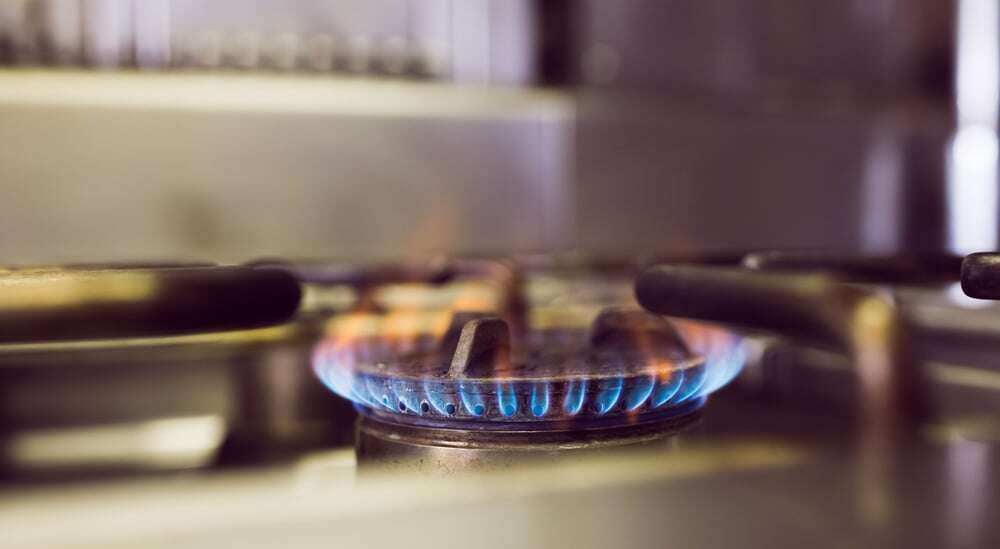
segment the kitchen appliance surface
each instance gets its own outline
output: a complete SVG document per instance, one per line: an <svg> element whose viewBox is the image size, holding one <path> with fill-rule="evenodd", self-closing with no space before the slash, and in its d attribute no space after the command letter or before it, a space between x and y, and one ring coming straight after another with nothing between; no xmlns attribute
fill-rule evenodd
<svg viewBox="0 0 1000 549"><path fill-rule="evenodd" d="M0 11L0 547L533 547L1000 548L1000 4L995 0L854 1L587 0L6 0Z"/></svg>
<svg viewBox="0 0 1000 549"><path fill-rule="evenodd" d="M987 518L996 510L996 399L1000 378L989 362L997 335L966 324L1000 314L992 304L961 297L952 290L962 270L967 288L991 276L989 256L969 256L964 269L928 269L925 264L960 266L961 258L802 256L771 254L771 270L754 254L743 259L661 258L648 262L602 262L562 256L443 260L398 265L261 260L243 268L294 277L304 286L304 301L296 317L257 336L233 331L229 351L218 336L164 336L62 343L5 344L3 353L6 394L66 394L60 373L80 370L123 391L140 391L152 381L178 399L173 403L105 401L103 414L78 414L89 407L50 401L44 420L12 422L5 431L5 486L0 492L4 531L20 546L124 546L151 539L204 547L228 535L263 547L282 539L305 547L329 543L437 545L480 535L486 545L537 544L554 535L594 548L612 538L628 546L654 543L667 525L673 538L698 545L738 539L750 546L873 544L884 546L986 547L998 534ZM183 380L189 370L205 370L212 363L237 399L223 406L203 401L200 416L181 410L192 404L190 387L212 376ZM877 322L895 337L840 347L859 323ZM896 296L874 319L855 314L887 291ZM726 297L723 304L689 300L701 284ZM127 508L157 509L122 526ZM693 320L647 313L638 304L657 310L664 306ZM914 377L865 375L901 366ZM399 518L393 529L375 528L388 512ZM623 520L587 521L612 509ZM771 310L745 315L763 297ZM428 535L412 539L402 533L415 525ZM27 405L7 396L7 414ZM670 285L681 281L685 290L672 300ZM117 452L94 453L94 444L114 446ZM504 517L483 523L488 508ZM804 262L792 272L774 266ZM333 405L350 400L357 412ZM736 517L719 529L719 516ZM39 528L41 517L59 527Z"/></svg>

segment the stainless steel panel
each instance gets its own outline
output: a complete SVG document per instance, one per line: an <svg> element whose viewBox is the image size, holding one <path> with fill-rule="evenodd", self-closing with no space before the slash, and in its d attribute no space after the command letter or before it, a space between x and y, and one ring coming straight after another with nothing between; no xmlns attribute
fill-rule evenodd
<svg viewBox="0 0 1000 549"><path fill-rule="evenodd" d="M711 94L729 99L765 99L769 94L836 89L866 95L928 95L945 98L949 87L955 2L878 0L846 2L787 2L776 0L727 1L723 0L687 1L628 0L612 3L591 0L576 4L572 59L579 81L621 87L653 88L679 95ZM603 66L613 72L593 71Z"/></svg>
<svg viewBox="0 0 1000 549"><path fill-rule="evenodd" d="M9 261L185 256L243 259L261 255L310 256L392 256L453 251L496 251L565 246L571 153L572 104L565 96L550 93L453 88L436 85L302 79L150 75L97 75L8 72L0 75L0 159L5 200L0 205L1 255Z"/></svg>
<svg viewBox="0 0 1000 549"><path fill-rule="evenodd" d="M741 109L692 101L669 100L660 95L588 90L578 94L577 159L577 195L578 241L584 249L621 253L773 247L812 247L890 251L901 248L941 248L944 236L944 156L952 126L949 113L930 107L884 103L864 104L827 101L777 104L770 108Z"/></svg>

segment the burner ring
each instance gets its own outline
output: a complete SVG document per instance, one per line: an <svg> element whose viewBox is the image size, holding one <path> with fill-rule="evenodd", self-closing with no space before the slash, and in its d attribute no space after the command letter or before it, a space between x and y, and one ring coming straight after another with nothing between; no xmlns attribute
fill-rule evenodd
<svg viewBox="0 0 1000 549"><path fill-rule="evenodd" d="M557 443L569 443L604 438L607 433L619 435L624 432L660 432L679 423L685 423L695 416L705 402L706 397L699 397L684 404L630 416L625 419L618 417L574 418L549 421L514 422L496 422L437 420L391 413L355 405L360 416L382 425L390 426L394 432L404 431L415 434L432 432L436 433L430 440L439 445L444 441L453 441L456 446L501 440L507 445L517 443L534 446L548 442Z"/></svg>
<svg viewBox="0 0 1000 549"><path fill-rule="evenodd" d="M575 422L555 430L496 430L479 428L430 427L399 423L391 414L375 415L363 408L357 422L356 456L361 470L399 470L450 475L459 472L504 469L528 462L584 457L608 450L625 447L639 449L668 448L675 444L675 436L696 428L700 420L702 398L680 409L634 424L611 424L595 425L589 422Z"/></svg>
<svg viewBox="0 0 1000 549"><path fill-rule="evenodd" d="M542 378L479 378L457 379L435 378L424 379L398 377L355 371L349 385L339 391L353 396L356 404L379 416L392 415L395 422L428 425L479 425L485 428L502 430L509 426L536 426L557 427L571 421L630 423L648 415L659 416L698 400L709 381L704 361L693 361L685 368L662 372L648 371L623 372L611 375L583 375Z"/></svg>

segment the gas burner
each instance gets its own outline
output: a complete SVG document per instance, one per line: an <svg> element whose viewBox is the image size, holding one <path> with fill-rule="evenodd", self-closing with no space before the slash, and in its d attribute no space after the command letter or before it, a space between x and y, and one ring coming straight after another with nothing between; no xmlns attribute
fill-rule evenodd
<svg viewBox="0 0 1000 549"><path fill-rule="evenodd" d="M570 422L643 422L647 416L661 417L717 389L734 376L742 362L738 338L724 331L691 322L674 322L639 310L607 309L596 317L589 331L560 328L539 329L522 336L522 344L513 346L511 331L504 319L484 315L456 314L442 338L427 334L411 334L408 344L379 332L366 336L351 334L350 327L359 317L342 319L333 336L318 347L313 362L319 378L338 394L349 399L376 417L391 416L394 422L504 430L508 428L550 430ZM380 321L368 318L369 328L376 328Z"/></svg>
<svg viewBox="0 0 1000 549"><path fill-rule="evenodd" d="M379 333L377 319L366 319L374 332L366 336L350 332L362 318L343 318L332 336L318 347L313 362L318 375L331 389L377 417L391 416L393 421L439 427L456 426L503 430L511 428L549 430L575 421L642 423L646 416L669 415L674 408L700 399L732 378L741 362L736 337L692 322L675 322L638 310L612 308L598 315L589 331L561 328L538 329L513 340L508 324L502 318L464 313L455 314L443 338L424 333L402 338ZM691 343L711 353L711 360L690 350Z"/></svg>
<svg viewBox="0 0 1000 549"><path fill-rule="evenodd" d="M706 397L730 381L742 368L745 357L743 338L712 324L664 317L642 310L632 297L633 267L592 269L578 263L541 265L483 260L458 263L451 277L385 278L364 286L365 297L351 311L333 316L313 354L313 371L335 393L353 402L359 413L356 448L360 465L395 463L438 472L481 466L489 468L527 458L665 440L696 422Z"/></svg>
<svg viewBox="0 0 1000 549"><path fill-rule="evenodd" d="M693 421L707 396L736 376L744 362L742 338L710 324L666 318L641 310L630 298L630 276L614 282L604 274L588 283L586 274L530 273L519 287L493 286L498 293L469 300L468 285L452 306L413 307L433 300L403 300L412 307L352 312L334 317L313 355L314 372L333 392L354 402L362 417L360 424L359 457L371 456L372 440L380 448L402 444L510 452L514 448L530 451L626 444L669 435ZM520 302L525 306L517 312L499 306L482 310L467 308L471 304ZM518 291L525 299L511 300L505 291Z"/></svg>
<svg viewBox="0 0 1000 549"><path fill-rule="evenodd" d="M683 336L702 344L723 333L694 336L695 324L683 323L679 329L666 319L638 310L614 308L598 314L590 331L535 330L514 346L507 323L496 317L469 318L459 313L434 350L396 357L395 362L379 361L378 344L367 348L377 350L369 360L355 361L335 343L318 349L315 364L319 375L335 392L353 400L360 413L356 451L361 466L396 467L439 473L459 470L503 468L519 462L628 446L633 447L659 444L695 424L707 394L725 383L740 367L733 346L727 360L710 360L691 351Z"/></svg>

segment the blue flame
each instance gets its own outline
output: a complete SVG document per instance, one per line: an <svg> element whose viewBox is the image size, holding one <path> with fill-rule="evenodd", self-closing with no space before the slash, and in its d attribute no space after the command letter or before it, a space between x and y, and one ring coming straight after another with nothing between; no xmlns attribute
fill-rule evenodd
<svg viewBox="0 0 1000 549"><path fill-rule="evenodd" d="M692 397L700 396L700 391L708 378L706 368L702 367L690 368L685 381L686 381L673 400L674 404L682 403Z"/></svg>
<svg viewBox="0 0 1000 549"><path fill-rule="evenodd" d="M393 400L390 396L389 390L384 380L379 380L372 377L368 377L365 382L369 396L369 401L385 407L390 410L396 410Z"/></svg>
<svg viewBox="0 0 1000 549"><path fill-rule="evenodd" d="M583 407L586 394L587 384L587 380L576 380L569 383L567 389L564 404L564 408L565 412L571 415L575 415L579 413Z"/></svg>
<svg viewBox="0 0 1000 549"><path fill-rule="evenodd" d="M474 416L481 416L485 414L486 410L485 401L475 385L462 381L459 385L459 392L461 400L467 412Z"/></svg>
<svg viewBox="0 0 1000 549"><path fill-rule="evenodd" d="M618 401L622 393L623 381L620 377L600 382L598 387L599 391L595 398L595 410L598 414L602 414L606 413L612 409Z"/></svg>
<svg viewBox="0 0 1000 549"><path fill-rule="evenodd" d="M536 417L542 417L548 412L550 404L550 392L551 384L544 382L540 382L533 385L531 389L530 404L532 414Z"/></svg>
<svg viewBox="0 0 1000 549"><path fill-rule="evenodd" d="M463 418L478 418L483 421L515 422L566 417L607 416L688 404L721 388L738 375L753 348L738 336L720 329L689 323L680 325L691 349L704 360L693 367L688 363L669 364L663 375L641 375L629 364L605 363L600 365L603 372L623 372L619 377L572 379L572 377L488 380L451 379L436 375L421 379L410 376L395 376L384 364L377 362L369 341L351 345L321 344L313 352L313 369L320 380L334 392L366 407L398 414Z"/></svg>
<svg viewBox="0 0 1000 549"><path fill-rule="evenodd" d="M652 407L656 408L668 403L678 391L683 383L685 375L683 370L678 370L673 372L668 380L659 384L654 391L651 402Z"/></svg>
<svg viewBox="0 0 1000 549"><path fill-rule="evenodd" d="M377 405L371 400L367 389L363 381L359 379L354 379L350 389L350 396L337 392L344 396L348 396L352 401L361 403L370 407Z"/></svg>
<svg viewBox="0 0 1000 549"><path fill-rule="evenodd" d="M350 356L345 356L335 348L328 348L320 347L314 354L314 370L322 382L334 392L353 401L359 401L366 404L370 404L366 389L362 386L358 387L358 380L350 375L345 375L345 369L337 367L338 361L345 362L350 361Z"/></svg>
<svg viewBox="0 0 1000 549"><path fill-rule="evenodd" d="M652 393L655 385L655 379L651 376L647 376L638 379L627 395L625 401L625 410L632 411L637 409L645 403Z"/></svg>
<svg viewBox="0 0 1000 549"><path fill-rule="evenodd" d="M454 400L451 396L446 394L442 383L432 383L429 381L424 381L424 392L431 407L440 414L447 415L454 415L457 409L455 405Z"/></svg>
<svg viewBox="0 0 1000 549"><path fill-rule="evenodd" d="M515 415L518 410L518 400L512 384L508 384L498 383L496 387L496 393L501 414L505 417L510 417Z"/></svg>
<svg viewBox="0 0 1000 549"><path fill-rule="evenodd" d="M397 400L397 406L400 412L407 412L420 414L422 410L420 394L412 388L410 384L403 380L392 380L389 384Z"/></svg>
<svg viewBox="0 0 1000 549"><path fill-rule="evenodd" d="M713 372L712 380L705 384L705 393L711 393L726 385L739 374L747 360L748 351L746 342L740 342L732 347L706 356L706 367Z"/></svg>

